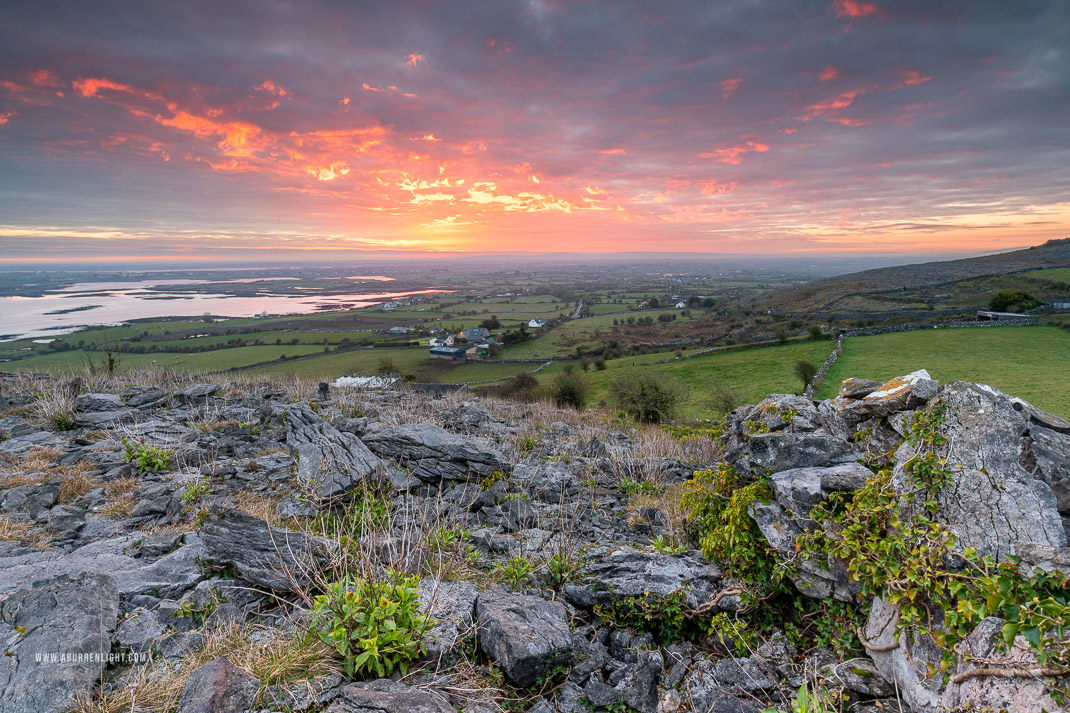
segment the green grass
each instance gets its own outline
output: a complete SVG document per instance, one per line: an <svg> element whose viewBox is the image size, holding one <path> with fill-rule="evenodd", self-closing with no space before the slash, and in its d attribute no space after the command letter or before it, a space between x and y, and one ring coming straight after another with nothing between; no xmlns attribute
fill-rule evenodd
<svg viewBox="0 0 1070 713"><path fill-rule="evenodd" d="M550 332L532 340L505 348L501 354L502 358L543 358L573 354L577 345L591 345L608 341L617 338L620 333L614 331L614 320L622 321L631 318L651 317L656 321L659 315L667 313L677 315L677 324L688 320L679 316L681 310L671 309L646 309L632 311L624 314L604 314L573 320L568 320Z"/></svg>
<svg viewBox="0 0 1070 713"><path fill-rule="evenodd" d="M1063 283L1070 284L1070 268L1055 268L1049 269L1039 270L1023 273L1024 276L1055 281Z"/></svg>
<svg viewBox="0 0 1070 713"><path fill-rule="evenodd" d="M295 375L307 378L322 379L332 379L344 375L375 374L381 360L386 359L392 361L402 374L419 372L429 361L428 348L399 349L381 348L359 349L336 353L327 353L314 358L270 365L252 370L247 373L278 376Z"/></svg>
<svg viewBox="0 0 1070 713"><path fill-rule="evenodd" d="M120 370L163 368L183 372L195 373L209 371L216 371L278 359L280 355L290 356L316 353L322 350L322 346L304 345L266 345L257 347L245 347L188 354L163 353L141 354L120 354ZM0 364L0 371L15 372L45 372L54 374L81 373L86 366L85 351L76 350L44 355ZM96 361L100 361L99 355L95 355Z"/></svg>
<svg viewBox="0 0 1070 713"><path fill-rule="evenodd" d="M598 371L592 368L585 374L592 386L591 404L610 399L608 386L612 379L628 376L642 370L655 370L677 381L682 388L684 396L680 417L684 419L711 418L715 416L710 390L715 382L724 382L737 387L745 403L756 403L771 393L794 393L801 390L801 385L793 373L794 364L801 359L821 364L832 350L833 342L826 340L815 341L732 352L716 353L659 364L654 363L673 354L669 353L650 354L607 361L606 371ZM537 375L543 384L549 383L564 365L556 364Z"/></svg>
<svg viewBox="0 0 1070 713"><path fill-rule="evenodd" d="M1070 390L1065 387L1070 381L1070 334L1053 327L1035 326L929 330L851 338L845 339L844 353L830 371L817 393L818 398L829 398L835 395L842 380L851 377L885 380L923 368L942 384L955 379L985 383L1065 418L1070 416Z"/></svg>

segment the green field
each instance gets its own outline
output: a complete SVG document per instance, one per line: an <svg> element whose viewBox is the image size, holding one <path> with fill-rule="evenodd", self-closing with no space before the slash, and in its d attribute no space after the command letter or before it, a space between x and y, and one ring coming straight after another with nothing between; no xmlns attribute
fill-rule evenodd
<svg viewBox="0 0 1070 713"><path fill-rule="evenodd" d="M1055 281L1070 284L1070 268L1054 268L1050 269L1039 270L1023 273L1024 276Z"/></svg>
<svg viewBox="0 0 1070 713"><path fill-rule="evenodd" d="M818 391L817 398L829 398L835 395L842 380L851 377L885 380L923 368L942 384L955 379L985 383L1065 418L1070 415L1070 335L1052 326L928 330L851 338L845 340L843 355L832 368Z"/></svg>
<svg viewBox="0 0 1070 713"><path fill-rule="evenodd" d="M306 345L265 345L244 347L205 352L176 354L172 353L121 354L119 369L123 371L141 369L164 368L181 372L195 373L220 370L276 360L282 355L293 356L312 354L322 351L322 346ZM56 374L80 372L86 368L86 353L80 350L74 350L0 363L0 371L15 372L46 372ZM96 361L100 361L100 354L95 354Z"/></svg>
<svg viewBox="0 0 1070 713"><path fill-rule="evenodd" d="M801 385L793 373L794 364L802 359L820 365L832 350L833 344L828 339L794 344L704 355L658 364L654 363L672 354L661 353L610 360L605 371L589 370L585 375L592 385L591 404L610 400L609 385L611 380L646 370L655 370L675 380L681 386L684 396L680 417L684 419L709 418L716 416L711 397L711 386L718 381L735 386L745 403L756 403L771 393L794 393L801 390ZM565 365L556 364L537 375L542 383L548 384Z"/></svg>

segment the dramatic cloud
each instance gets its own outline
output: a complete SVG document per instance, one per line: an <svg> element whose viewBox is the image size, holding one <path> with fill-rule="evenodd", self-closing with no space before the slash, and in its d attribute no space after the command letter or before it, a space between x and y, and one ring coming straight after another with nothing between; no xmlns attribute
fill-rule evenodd
<svg viewBox="0 0 1070 713"><path fill-rule="evenodd" d="M600 2L396 3L384 6L338 2L190 2L182 3L7 4L0 12L0 243L0 259L143 253L182 256L226 250L546 250L597 251L974 250L1031 244L1070 234L1070 64L1062 31L1070 22L1070 6L1057 0L874 3L857 0L797 0L789 4L682 2L669 4Z"/></svg>

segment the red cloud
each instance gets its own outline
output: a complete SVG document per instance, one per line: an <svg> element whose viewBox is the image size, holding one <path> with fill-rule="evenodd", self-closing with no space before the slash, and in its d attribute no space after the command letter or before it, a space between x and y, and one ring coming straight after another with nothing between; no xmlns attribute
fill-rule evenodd
<svg viewBox="0 0 1070 713"><path fill-rule="evenodd" d="M832 8L837 17L843 17L856 18L879 12L880 10L879 6L873 3L860 2L856 0L834 0Z"/></svg>
<svg viewBox="0 0 1070 713"><path fill-rule="evenodd" d="M820 73L818 78L822 81L828 81L838 79L841 75L841 69L831 65L827 65Z"/></svg>
<svg viewBox="0 0 1070 713"><path fill-rule="evenodd" d="M424 56L420 54L408 54L406 64L414 67L420 62L426 61Z"/></svg>
<svg viewBox="0 0 1070 713"><path fill-rule="evenodd" d="M253 88L256 90L283 97L287 96L287 90L277 85L272 80L268 79Z"/></svg>
<svg viewBox="0 0 1070 713"><path fill-rule="evenodd" d="M742 78L730 78L720 82L722 98L727 98L738 89L742 82Z"/></svg>
<svg viewBox="0 0 1070 713"><path fill-rule="evenodd" d="M736 181L725 184L719 184L714 181L704 185L701 190L701 195L714 195L730 193L736 189L738 185Z"/></svg>
<svg viewBox="0 0 1070 713"><path fill-rule="evenodd" d="M57 76L49 70L43 69L38 69L30 73L30 78L32 83L37 86L56 88L63 86Z"/></svg>
<svg viewBox="0 0 1070 713"><path fill-rule="evenodd" d="M922 76L920 71L916 70L907 70L901 73L901 82L894 88L901 88L901 87L921 84L931 80L933 76Z"/></svg>
<svg viewBox="0 0 1070 713"><path fill-rule="evenodd" d="M8 123L10 119L17 115L15 111L7 111L0 114L0 126L4 125Z"/></svg>

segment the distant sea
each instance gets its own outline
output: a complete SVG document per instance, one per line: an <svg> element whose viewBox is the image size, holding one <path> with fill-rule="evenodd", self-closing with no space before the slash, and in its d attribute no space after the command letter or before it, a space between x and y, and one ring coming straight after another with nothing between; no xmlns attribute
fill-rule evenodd
<svg viewBox="0 0 1070 713"><path fill-rule="evenodd" d="M38 297L8 296L0 298L0 341L31 338L46 338L73 332L83 327L115 325L134 319L173 317L196 317L205 314L232 317L251 317L264 312L271 314L306 314L332 309L368 306L406 295L433 293L440 290L422 290L400 293L386 292L380 293L238 296L166 291L168 285L244 283L271 280L297 280L283 277L216 281L189 279L164 279L129 282L90 282L74 284ZM388 281L394 279L381 276L355 276L349 279Z"/></svg>

